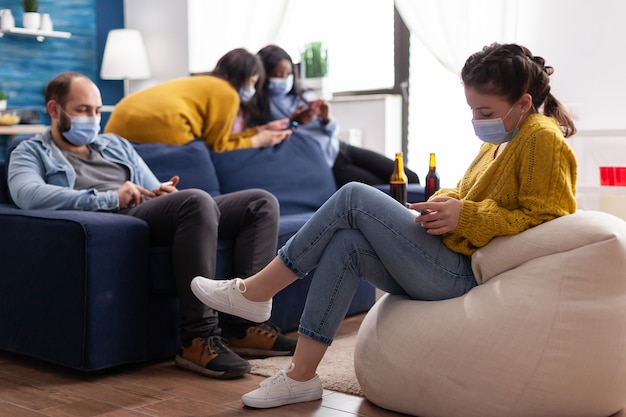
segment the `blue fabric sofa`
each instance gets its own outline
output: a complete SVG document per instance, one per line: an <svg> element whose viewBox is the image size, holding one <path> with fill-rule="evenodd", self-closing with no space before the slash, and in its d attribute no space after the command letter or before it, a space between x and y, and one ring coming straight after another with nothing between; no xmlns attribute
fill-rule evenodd
<svg viewBox="0 0 626 417"><path fill-rule="evenodd" d="M36 210L20 210L12 204L6 184L6 162L0 160L0 350L14 352L83 371L95 371L123 364L172 358L177 353L179 342L177 328L178 304L173 285L169 247L153 247L149 245L147 224L140 219L108 213ZM264 188L275 194L281 203L280 231L277 246L284 244L335 190L333 178L317 145L296 132L289 141L272 148L242 150L223 153L210 153L202 142L196 141L184 146L136 145L137 149L160 180L166 180L175 174L181 177L179 188L201 188L213 195L254 187ZM285 331L296 329L311 279L303 279L276 296L271 320ZM350 308L349 315L365 311L375 302L374 288L363 282ZM217 275L224 278L232 276L231 241L219 241ZM12 150L19 141L13 141L7 148L7 162ZM417 187L413 200L423 197L422 187Z"/></svg>

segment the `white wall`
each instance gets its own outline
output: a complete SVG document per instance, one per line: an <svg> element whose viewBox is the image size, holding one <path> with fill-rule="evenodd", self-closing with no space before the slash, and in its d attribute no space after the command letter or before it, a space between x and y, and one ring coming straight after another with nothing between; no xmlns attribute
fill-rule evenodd
<svg viewBox="0 0 626 417"><path fill-rule="evenodd" d="M626 14L626 2L622 0L524 0L519 2L518 42L527 46L537 55L543 56L555 70L552 80L552 91L573 113L579 131L620 130L626 129L623 100L626 95L626 57L624 45L626 29L622 19ZM128 27L140 29L144 36L154 77L150 80L130 82L132 91L169 79L187 75L189 71L189 62L193 61L189 55L191 44L205 44L207 49L215 49L218 42L229 42L228 30L224 31L224 39L194 39L189 42L188 9L194 0L125 0L126 23ZM434 104L433 97L420 97L424 102L424 112L446 113L450 102L443 105ZM422 175L425 171L426 158L409 152L410 166ZM361 115L362 120L371 120L382 115ZM347 121L340 121L345 129L359 126L349 126ZM442 124L440 131L444 134L450 129ZM223 0L210 0L218 7ZM463 100L457 97L448 97L447 100ZM476 142L470 133L467 141ZM457 178L456 172L445 177ZM453 123L469 122L469 115L467 119ZM378 149L384 149L385 145L378 145ZM208 16L206 21L215 24ZM587 183L594 180L582 178ZM423 148L432 151L431 146Z"/></svg>
<svg viewBox="0 0 626 417"><path fill-rule="evenodd" d="M553 93L578 116L576 121L579 130L622 129L626 127L624 99L626 92L626 55L625 51L626 27L623 22L626 14L626 3L622 0L551 0L524 0L520 17L523 23L519 27L520 43L525 44L536 54L546 57L547 63L556 68L552 78Z"/></svg>
<svg viewBox="0 0 626 417"><path fill-rule="evenodd" d="M187 25L188 19L187 0L124 0L125 26L128 28L137 29L141 31L146 48L152 75L151 79L145 80L130 81L130 91L136 91L170 79L188 75L188 34Z"/></svg>
<svg viewBox="0 0 626 417"><path fill-rule="evenodd" d="M626 3L622 0L524 0L520 5L519 42L528 46L536 54L545 56L556 71L553 77L553 92L564 104L572 105L579 117L577 121L581 130L614 129L626 128L622 99L626 90L626 57L624 45L626 30L623 20L626 15ZM153 79L146 82L135 82L130 88L137 88L143 84L151 84L188 73L188 53L187 0L125 0L126 23L128 27L140 29L143 33L152 67ZM207 49L220 39L206 39Z"/></svg>

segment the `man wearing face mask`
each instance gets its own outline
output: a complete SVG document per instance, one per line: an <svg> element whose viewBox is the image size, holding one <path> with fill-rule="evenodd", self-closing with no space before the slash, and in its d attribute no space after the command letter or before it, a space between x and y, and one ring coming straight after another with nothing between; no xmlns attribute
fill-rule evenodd
<svg viewBox="0 0 626 417"><path fill-rule="evenodd" d="M20 143L11 154L8 171L9 190L16 205L23 209L49 209L111 212L143 219L150 226L151 246L171 245L173 270L180 304L179 330L182 346L175 360L177 366L214 378L236 378L249 371L251 365L230 349L226 340L222 338L220 326L243 347L250 341L249 349L260 347L244 336L251 327L260 329L272 343L263 356L291 355L295 348L295 341L280 334L272 324L230 321L226 324L219 320L216 312L196 300L189 288L192 277L204 273L215 277L217 238L236 240L234 265L239 276L248 276L262 268L274 256L277 237L279 209L275 196L263 190L253 189L212 197L204 191L195 189L177 191L179 177L173 176L168 183L161 184L128 141L114 134L99 134L102 102L99 90L91 80L79 73L67 72L54 77L46 89L46 106L51 119L51 127L45 132Z"/></svg>
<svg viewBox="0 0 626 417"><path fill-rule="evenodd" d="M105 132L117 134L131 141L141 143L159 143L175 145L185 144L200 137L207 145L219 152L243 148L272 146L287 139L291 133L287 128L288 118L241 131L232 131L240 110L240 103L243 109L255 98L256 84L262 82L264 75L264 70L257 57L244 49L238 48L230 51L219 59L213 71L170 80L133 93L123 98L115 107L105 127Z"/></svg>

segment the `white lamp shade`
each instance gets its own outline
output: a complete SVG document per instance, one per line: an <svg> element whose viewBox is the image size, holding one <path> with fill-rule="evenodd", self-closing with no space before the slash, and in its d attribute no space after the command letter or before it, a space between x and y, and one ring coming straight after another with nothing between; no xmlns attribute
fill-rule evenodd
<svg viewBox="0 0 626 417"><path fill-rule="evenodd" d="M146 52L141 34L138 30L130 29L116 29L110 31L108 34L103 57L100 75L102 79L111 80L130 80L147 79L151 75Z"/></svg>

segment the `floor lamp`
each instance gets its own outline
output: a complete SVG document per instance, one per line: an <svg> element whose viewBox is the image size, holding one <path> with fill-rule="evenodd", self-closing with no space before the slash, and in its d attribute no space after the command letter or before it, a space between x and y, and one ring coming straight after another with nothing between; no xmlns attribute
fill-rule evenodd
<svg viewBox="0 0 626 417"><path fill-rule="evenodd" d="M129 80L147 79L151 75L146 52L141 34L138 30L132 29L114 29L109 32L107 38L101 67L100 76L103 80L124 80L124 96L128 95L129 91Z"/></svg>

